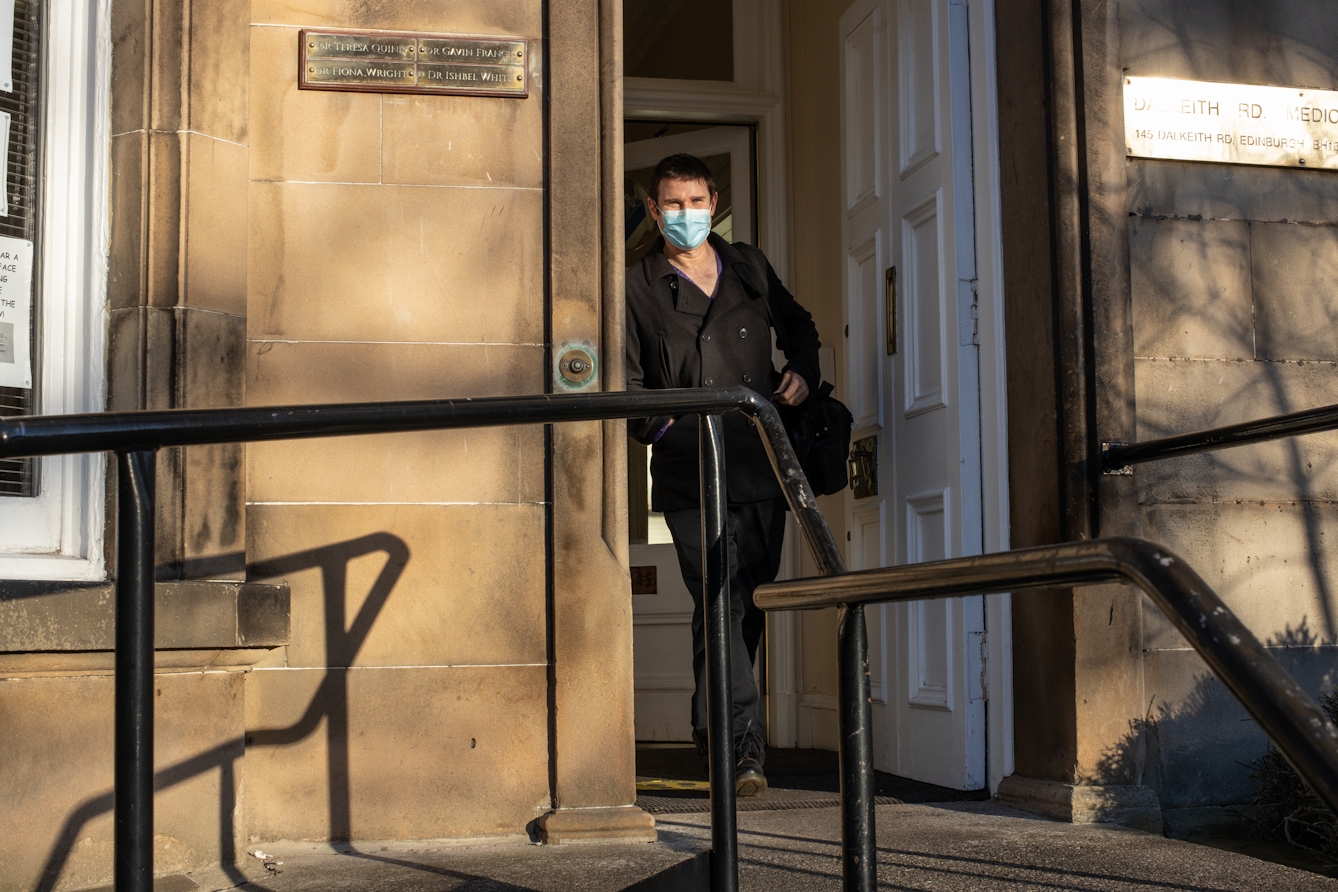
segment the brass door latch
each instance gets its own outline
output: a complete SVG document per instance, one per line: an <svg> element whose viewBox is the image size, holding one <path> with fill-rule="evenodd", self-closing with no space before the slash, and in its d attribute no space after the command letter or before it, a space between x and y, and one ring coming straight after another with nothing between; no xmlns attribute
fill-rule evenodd
<svg viewBox="0 0 1338 892"><path fill-rule="evenodd" d="M878 448L876 435L853 442L848 461L848 466L852 492L856 499L866 498L878 495L878 471L877 462Z"/></svg>

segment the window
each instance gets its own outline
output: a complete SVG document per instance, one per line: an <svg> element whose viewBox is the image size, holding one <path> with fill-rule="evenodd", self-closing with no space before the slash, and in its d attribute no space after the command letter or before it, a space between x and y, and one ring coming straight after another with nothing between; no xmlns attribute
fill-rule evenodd
<svg viewBox="0 0 1338 892"><path fill-rule="evenodd" d="M0 253L16 239L33 243L31 283L26 293L33 309L22 334L10 346L30 348L31 388L0 387L0 415L98 412L103 404L104 373L110 41L106 3L95 0L0 0L0 14L14 14L13 92L0 92L0 111L10 117L4 216L0 216ZM93 579L103 577L102 531L105 458L95 455L4 462L0 469L0 578Z"/></svg>
<svg viewBox="0 0 1338 892"><path fill-rule="evenodd" d="M8 133L4 195L0 200L0 236L35 242L37 218L38 144L40 113L40 4L31 0L19 0L15 3L12 49L12 92L0 92L0 139ZM24 306L0 306L0 376L0 385L8 381L16 386L0 386L0 417L37 413L36 390L21 385L30 378L34 359L38 356L34 320L37 295L30 282L26 318L5 320L2 316L24 311ZM36 459L0 459L0 496L35 497L39 491ZM24 344L15 344L15 336L26 336Z"/></svg>
<svg viewBox="0 0 1338 892"><path fill-rule="evenodd" d="M723 81L734 81L734 13L732 0L624 0L624 73L629 77Z"/></svg>

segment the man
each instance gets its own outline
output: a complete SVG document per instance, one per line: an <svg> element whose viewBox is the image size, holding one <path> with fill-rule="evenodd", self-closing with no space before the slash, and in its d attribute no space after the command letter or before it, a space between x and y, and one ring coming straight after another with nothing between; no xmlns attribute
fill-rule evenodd
<svg viewBox="0 0 1338 892"><path fill-rule="evenodd" d="M802 403L819 385L818 336L810 315L794 300L759 249L743 243L730 244L709 231L718 196L710 169L690 154L665 157L654 170L646 207L662 233L648 255L627 270L627 390L747 386L788 407ZM729 551L731 636L737 795L753 796L766 789L763 716L752 669L764 628L764 614L753 603L755 587L776 579L785 524L785 501L756 428L737 410L724 416ZM692 624L695 691L692 700L693 737L704 757L707 729L697 415L632 420L628 433L651 446L652 508L663 512L677 551L685 584L695 600ZM781 373L774 371L770 320L776 317L787 364Z"/></svg>

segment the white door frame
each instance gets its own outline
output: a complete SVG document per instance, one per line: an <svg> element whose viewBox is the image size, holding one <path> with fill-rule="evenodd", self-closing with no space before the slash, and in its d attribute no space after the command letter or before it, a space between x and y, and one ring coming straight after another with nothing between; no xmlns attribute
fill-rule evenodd
<svg viewBox="0 0 1338 892"><path fill-rule="evenodd" d="M1007 394L1002 254L998 98L995 21L995 0L978 0L967 7L971 64L972 132L974 167L978 319L981 412L982 500L984 519L984 550L988 553L1010 549L1007 430ZM996 792L1000 781L1014 770L1014 740L1011 599L1007 593L986 597L986 616L987 774L990 792Z"/></svg>
<svg viewBox="0 0 1338 892"><path fill-rule="evenodd" d="M788 137L785 110L785 44L783 5L772 0L736 0L734 19L736 79L733 83L627 78L624 85L624 117L757 124L760 245L783 278L792 276ZM971 115L976 211L982 455L982 496L985 552L1004 551L1010 548L1003 284L1002 268L999 129L994 0L981 0L967 5L972 95ZM1013 772L1014 754L1011 615L1010 595L1000 594L986 598L988 781L992 793L1001 779ZM768 619L769 682L768 717L771 744L792 747L798 738L798 704L801 673L799 624L793 612L778 612ZM781 575L798 574L798 552L790 547Z"/></svg>

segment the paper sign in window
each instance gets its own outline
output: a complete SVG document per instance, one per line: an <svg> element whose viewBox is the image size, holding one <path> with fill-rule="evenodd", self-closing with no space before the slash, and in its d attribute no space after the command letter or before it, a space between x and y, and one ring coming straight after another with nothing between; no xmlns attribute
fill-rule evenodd
<svg viewBox="0 0 1338 892"><path fill-rule="evenodd" d="M0 156L0 217L9 217L8 196L8 151L6 150ZM10 143L11 121L11 115L6 112L0 112L0 146L8 147Z"/></svg>
<svg viewBox="0 0 1338 892"><path fill-rule="evenodd" d="M33 242L26 240L0 236L0 386L32 389L31 337L32 333L32 272Z"/></svg>
<svg viewBox="0 0 1338 892"><path fill-rule="evenodd" d="M15 6L15 0L0 0L0 91L13 92L13 69L12 58L14 34Z"/></svg>

